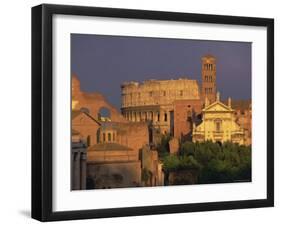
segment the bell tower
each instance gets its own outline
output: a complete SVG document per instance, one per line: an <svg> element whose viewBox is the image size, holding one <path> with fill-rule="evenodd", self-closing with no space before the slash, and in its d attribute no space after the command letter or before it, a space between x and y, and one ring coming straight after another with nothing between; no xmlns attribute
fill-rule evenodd
<svg viewBox="0 0 281 226"><path fill-rule="evenodd" d="M202 66L201 70L202 74L202 85L201 96L201 100L205 100L207 97L210 103L213 103L216 99L216 59L214 56L210 55L206 55L201 58Z"/></svg>

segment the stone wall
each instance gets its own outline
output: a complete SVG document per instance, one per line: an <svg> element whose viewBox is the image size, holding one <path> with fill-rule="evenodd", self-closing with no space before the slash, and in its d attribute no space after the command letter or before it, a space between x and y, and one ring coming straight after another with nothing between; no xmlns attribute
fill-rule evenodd
<svg viewBox="0 0 281 226"><path fill-rule="evenodd" d="M135 150L131 149L127 147L112 143L108 143L110 144L99 144L89 147L87 151L87 159L88 163L94 163L113 162L121 162L138 161L139 159L139 152ZM99 147L102 146L104 147Z"/></svg>
<svg viewBox="0 0 281 226"><path fill-rule="evenodd" d="M122 91L122 108L137 106L141 106L162 105L172 104L174 100L193 99L200 99L200 90L198 84L196 80L191 80L184 78L183 79L171 80L149 80L142 83L132 82L127 83L123 83L121 87Z"/></svg>
<svg viewBox="0 0 281 226"><path fill-rule="evenodd" d="M80 90L80 82L77 77L77 76L73 75L72 78L72 109L75 110L81 110L79 109L84 108L88 109L90 115L98 120L100 111L103 108L107 109L110 113L110 120L112 121L125 122L127 121L114 106L111 105L102 94L93 92L94 93L86 93Z"/></svg>
<svg viewBox="0 0 281 226"><path fill-rule="evenodd" d="M248 109L242 110L239 109L235 111L236 121L240 126L240 127L244 129L245 135L245 145L250 145L252 141L252 114L251 109Z"/></svg>
<svg viewBox="0 0 281 226"><path fill-rule="evenodd" d="M117 133L117 142L121 144L129 147L135 150L139 151L142 147L143 145L148 144L149 140L149 134L148 127L147 123L141 122L137 123L119 123L117 124L118 128Z"/></svg>
<svg viewBox="0 0 281 226"><path fill-rule="evenodd" d="M88 184L87 189L94 189L111 188L115 188L136 187L141 186L141 165L140 160L136 162L121 162L97 164L88 163L87 166Z"/></svg>
<svg viewBox="0 0 281 226"><path fill-rule="evenodd" d="M200 119L198 119L198 114L200 114L202 110L202 107L201 100L182 100L178 101L174 101L174 137L181 139L186 138L187 140L191 140L191 134L192 130L193 122L195 122Z"/></svg>
<svg viewBox="0 0 281 226"><path fill-rule="evenodd" d="M83 112L77 111L73 111L72 114L72 129L75 129L73 130L78 131L81 137L89 146L97 143L97 131L100 126L100 124L87 114Z"/></svg>

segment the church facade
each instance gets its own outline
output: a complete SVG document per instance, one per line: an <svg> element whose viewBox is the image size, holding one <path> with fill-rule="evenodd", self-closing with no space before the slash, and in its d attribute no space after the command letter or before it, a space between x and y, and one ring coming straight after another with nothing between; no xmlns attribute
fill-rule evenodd
<svg viewBox="0 0 281 226"><path fill-rule="evenodd" d="M228 106L220 102L219 93L218 93L215 101L211 105L206 97L205 107L202 111L202 122L198 125L193 127L192 136L192 142L198 142L209 141L222 143L227 142L231 142L243 145L245 144L245 135L244 131L236 121L235 115L235 111L231 107L231 98L228 99Z"/></svg>

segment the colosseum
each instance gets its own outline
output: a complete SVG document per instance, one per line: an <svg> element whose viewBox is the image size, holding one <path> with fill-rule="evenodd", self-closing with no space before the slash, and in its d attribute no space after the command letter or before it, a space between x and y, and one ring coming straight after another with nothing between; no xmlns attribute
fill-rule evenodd
<svg viewBox="0 0 281 226"><path fill-rule="evenodd" d="M197 81L185 78L174 80L149 80L142 83L134 82L129 82L121 84L122 96L122 104L121 111L123 115L127 120L136 122L143 121L149 121L152 125L159 133L164 134L169 133L175 137L180 138L185 135L189 135L192 130L192 122L196 121L196 117L200 118L200 113L206 97L212 102L215 100L216 90L216 61L214 57L210 55L202 56L202 84L201 89Z"/></svg>

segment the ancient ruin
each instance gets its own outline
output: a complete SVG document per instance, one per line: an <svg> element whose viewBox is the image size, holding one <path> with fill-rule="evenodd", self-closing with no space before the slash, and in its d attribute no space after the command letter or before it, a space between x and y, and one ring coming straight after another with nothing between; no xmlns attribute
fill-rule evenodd
<svg viewBox="0 0 281 226"><path fill-rule="evenodd" d="M121 84L120 98L122 98L122 105L120 111L111 105L104 96L98 93L88 93L81 91L79 79L75 74L72 78L72 189L87 189L133 187L150 186L162 186L165 182L165 177L157 148L165 135L170 137L168 145L170 155L178 155L180 144L186 141L195 142L209 141L221 143L228 142L246 145L251 145L251 101L220 100L217 90L216 58L210 55L202 56L201 66L202 82L186 78L166 80L151 80L140 82L125 82ZM184 173L188 183L196 183L198 174L196 169ZM179 184L178 180L179 174L171 172L169 182ZM102 109L106 109L109 113L103 116Z"/></svg>

